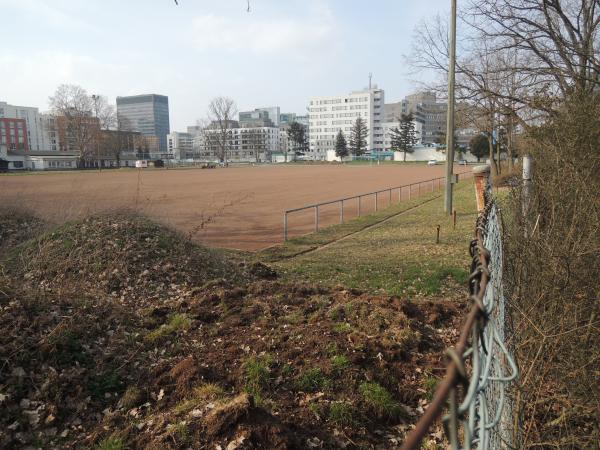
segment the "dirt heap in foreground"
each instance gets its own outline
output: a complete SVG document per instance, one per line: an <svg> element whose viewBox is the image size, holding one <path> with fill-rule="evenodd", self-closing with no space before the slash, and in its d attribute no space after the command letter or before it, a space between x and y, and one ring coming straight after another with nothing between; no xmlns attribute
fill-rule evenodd
<svg viewBox="0 0 600 450"><path fill-rule="evenodd" d="M49 225L31 213L21 208L16 208L0 206L0 258L3 253L16 246L34 237L39 234Z"/></svg>
<svg viewBox="0 0 600 450"><path fill-rule="evenodd" d="M223 448L389 448L400 442L410 424L415 421L433 387L432 370L442 368L442 351L453 339L460 310L455 301L415 303L394 297L366 295L356 291L252 279L239 265L198 246L181 247L176 235L165 234L177 242L157 255L162 237L134 233L133 237L107 247L116 253L114 258L98 259L97 274L124 270L128 277L115 273L119 290L89 279L88 270L92 263L90 238L104 243L102 233L117 230L124 233L139 220L109 218L100 230L87 222L71 224L12 250L10 262L30 254L27 264L13 266L0 281L0 447L5 448ZM72 265L63 277L53 264L42 266L36 255L54 255L56 263L60 261L58 246L68 238ZM177 257L204 262L204 266L184 265L183 273L162 271L160 263L177 265ZM209 259L196 259L211 254L221 266L212 267ZM29 278L24 286L18 277L24 269ZM206 282L207 274L217 274L220 280ZM138 275L150 270L150 284ZM102 248L93 255L110 255ZM166 231L148 224L158 234ZM65 289L65 282L78 289Z"/></svg>
<svg viewBox="0 0 600 450"><path fill-rule="evenodd" d="M111 295L125 301L137 299L153 300L174 297L185 287L201 285L208 281L221 278L236 282L245 281L248 277L245 270L224 257L222 253L196 244L183 235L140 216L114 215L94 216L78 222L70 222L40 235L9 253L6 266L12 275L23 278L28 287L56 292L72 290Z"/></svg>

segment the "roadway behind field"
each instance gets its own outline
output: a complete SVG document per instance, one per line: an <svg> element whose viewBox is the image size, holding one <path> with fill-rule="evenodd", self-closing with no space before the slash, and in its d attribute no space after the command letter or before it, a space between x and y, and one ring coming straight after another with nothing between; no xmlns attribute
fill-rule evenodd
<svg viewBox="0 0 600 450"><path fill-rule="evenodd" d="M444 166L399 165L305 165L266 166L221 168L212 170L127 170L48 173L43 176L0 176L0 203L28 208L43 218L58 223L92 214L119 209L132 209L188 233L196 240L212 246L256 251L282 241L283 233L283 210L439 177L444 176ZM289 223L291 236L311 231L314 215L312 211L291 215ZM339 205L323 208L320 224L325 226L339 222ZM363 214L374 210L374 198L364 198L362 205ZM357 215L356 205L349 202L346 207L345 218L350 219ZM379 207L388 205L388 197L382 194ZM455 172L470 170L456 166ZM402 195L403 199L409 195L406 190ZM392 201L399 200L395 192Z"/></svg>

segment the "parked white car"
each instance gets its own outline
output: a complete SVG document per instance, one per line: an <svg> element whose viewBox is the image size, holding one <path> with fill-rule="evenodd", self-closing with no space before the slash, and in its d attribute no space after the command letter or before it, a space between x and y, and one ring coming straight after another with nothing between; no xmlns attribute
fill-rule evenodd
<svg viewBox="0 0 600 450"><path fill-rule="evenodd" d="M430 160L427 163L427 165L431 166L432 165L437 165L437 160L432 160L434 159Z"/></svg>

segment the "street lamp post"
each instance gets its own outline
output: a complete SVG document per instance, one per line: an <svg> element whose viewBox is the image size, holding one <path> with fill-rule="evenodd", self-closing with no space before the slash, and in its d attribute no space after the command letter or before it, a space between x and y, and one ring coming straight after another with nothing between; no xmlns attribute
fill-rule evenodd
<svg viewBox="0 0 600 450"><path fill-rule="evenodd" d="M454 124L455 102L455 77L456 55L456 27L457 5L457 0L451 0L451 16L450 39L449 48L450 46L449 63L448 88L447 130L446 131L446 178L445 201L445 212L452 215L453 203L453 184L454 180L453 172L454 150Z"/></svg>

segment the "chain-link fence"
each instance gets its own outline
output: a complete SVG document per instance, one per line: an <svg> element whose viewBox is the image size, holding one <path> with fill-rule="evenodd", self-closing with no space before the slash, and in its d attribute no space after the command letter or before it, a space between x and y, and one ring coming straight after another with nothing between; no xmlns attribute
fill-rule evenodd
<svg viewBox="0 0 600 450"><path fill-rule="evenodd" d="M472 262L469 288L472 307L463 328L456 347L448 350L449 363L446 376L437 389L432 403L405 442L403 449L416 449L447 405L448 412L443 419L446 435L452 449L511 449L517 447L513 423L514 415L510 388L517 375L517 367L507 341L509 335L509 323L503 291L503 260L501 227L498 207L492 195L489 179L489 170L476 174L476 187L482 206L476 224L475 236L470 247Z"/></svg>

